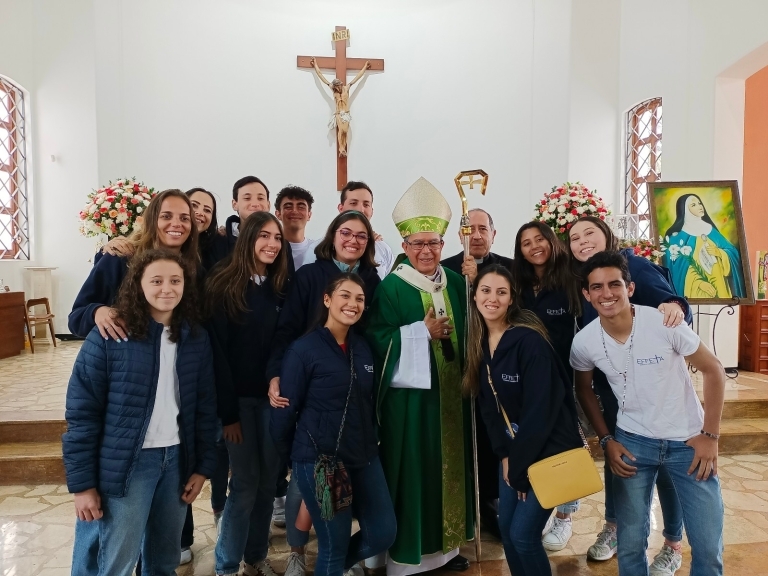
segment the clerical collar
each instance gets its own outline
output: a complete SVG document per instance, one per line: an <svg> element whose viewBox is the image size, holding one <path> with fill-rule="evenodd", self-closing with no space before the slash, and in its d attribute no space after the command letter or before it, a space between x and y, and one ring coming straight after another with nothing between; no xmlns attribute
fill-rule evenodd
<svg viewBox="0 0 768 576"><path fill-rule="evenodd" d="M424 275L424 277L431 281L436 283L440 283L441 276L440 267L438 266L435 273L432 275Z"/></svg>
<svg viewBox="0 0 768 576"><path fill-rule="evenodd" d="M340 271L344 273L357 273L359 269L360 263L359 259L352 267L348 264L339 261L334 258L333 257L333 261Z"/></svg>

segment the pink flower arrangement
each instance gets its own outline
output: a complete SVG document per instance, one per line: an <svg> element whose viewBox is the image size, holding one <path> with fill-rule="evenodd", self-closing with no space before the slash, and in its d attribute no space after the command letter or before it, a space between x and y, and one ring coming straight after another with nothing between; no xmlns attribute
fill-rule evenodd
<svg viewBox="0 0 768 576"><path fill-rule="evenodd" d="M630 248L633 250L635 255L643 257L655 264L661 265L662 257L664 256L664 252L658 249L650 240L644 239L622 239L620 242L620 249Z"/></svg>
<svg viewBox="0 0 768 576"><path fill-rule="evenodd" d="M155 188L150 188L132 178L117 180L114 184L111 180L108 186L95 190L88 194L87 203L79 213L80 233L87 237L92 237L104 234L109 238L120 236L128 236L132 231L141 226L143 219L142 214L156 193Z"/></svg>
<svg viewBox="0 0 768 576"><path fill-rule="evenodd" d="M543 222L549 226L560 239L566 240L568 232L578 218L585 216L595 216L605 221L605 217L611 213L602 199L595 191L591 191L579 182L573 183L567 182L563 185L553 187L551 192L545 194L541 201L535 205L533 220Z"/></svg>

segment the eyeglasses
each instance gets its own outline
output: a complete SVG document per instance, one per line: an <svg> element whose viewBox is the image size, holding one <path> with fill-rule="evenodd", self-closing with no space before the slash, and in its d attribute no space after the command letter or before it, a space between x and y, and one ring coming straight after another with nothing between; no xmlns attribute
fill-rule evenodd
<svg viewBox="0 0 768 576"><path fill-rule="evenodd" d="M355 233L347 228L343 228L338 230L339 234L343 240L347 241L351 241L353 238L357 240L358 243L367 243L368 239L368 233Z"/></svg>
<svg viewBox="0 0 768 576"><path fill-rule="evenodd" d="M426 247L431 251L436 251L445 243L441 240L433 240L426 242L421 240L417 240L412 242L404 241L415 250L418 252L423 250L424 247Z"/></svg>

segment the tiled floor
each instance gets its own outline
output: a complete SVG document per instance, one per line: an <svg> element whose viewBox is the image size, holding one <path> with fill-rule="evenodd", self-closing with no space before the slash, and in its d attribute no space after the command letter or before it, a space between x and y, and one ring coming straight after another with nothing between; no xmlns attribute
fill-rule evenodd
<svg viewBox="0 0 768 576"><path fill-rule="evenodd" d="M69 574L73 541L74 509L65 485L30 486L0 486L0 576L48 576ZM720 457L720 473L726 510L724 539L726 574L768 574L768 495L768 455L756 454ZM17 420L55 420L63 418L64 395L72 364L79 348L79 342L64 342L57 348L40 346L36 355L25 353L17 357L0 360L0 421ZM581 511L574 516L574 534L566 550L550 555L556 575L597 575L617 574L616 562L596 563L585 561L585 553L602 523L602 494L583 500ZM216 537L207 487L194 506L196 525L193 564L178 569L180 576L213 575L213 551ZM754 374L741 374L737 380L729 380L725 400L753 400L768 399L768 378ZM466 576L509 574L500 544L484 537L482 564L473 564ZM282 573L288 551L283 529L275 528L269 555L277 571ZM660 531L660 514L656 501L652 514L652 532L649 548L651 555L657 551L663 541ZM768 420L752 419L748 425L768 431ZM309 546L310 569L315 559L316 543L313 538ZM690 558L686 550L684 565L678 576L687 575ZM462 553L474 560L474 545L470 544Z"/></svg>

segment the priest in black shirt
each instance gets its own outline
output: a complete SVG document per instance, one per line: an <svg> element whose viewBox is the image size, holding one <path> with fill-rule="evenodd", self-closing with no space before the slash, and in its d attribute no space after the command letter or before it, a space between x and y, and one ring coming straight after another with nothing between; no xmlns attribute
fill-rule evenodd
<svg viewBox="0 0 768 576"><path fill-rule="evenodd" d="M478 271L491 264L499 264L511 270L512 259L491 252L491 247L494 241L496 233L492 217L484 210L477 208L472 208L468 213L472 230L470 244L470 253L474 258L474 262L464 263L464 251L441 261L441 265L459 274L468 275L471 283L474 279ZM459 237L462 241L461 231L459 229Z"/></svg>
<svg viewBox="0 0 768 576"><path fill-rule="evenodd" d="M441 265L459 274L468 275L471 284L479 271L492 264L499 264L511 270L512 259L492 253L491 249L496 233L492 217L484 210L475 208L468 211L471 227L470 254L475 259L464 262L464 251L441 261ZM498 472L499 460L493 452L482 418L477 417L477 434L480 504L480 514L482 527L500 539L497 516L498 486ZM461 240L461 231L458 232Z"/></svg>

